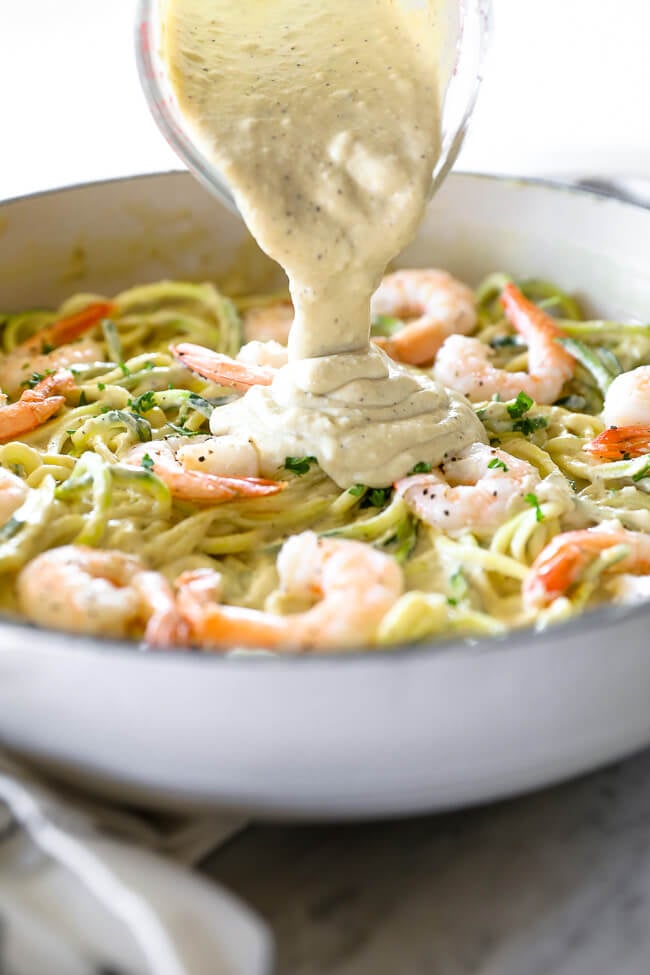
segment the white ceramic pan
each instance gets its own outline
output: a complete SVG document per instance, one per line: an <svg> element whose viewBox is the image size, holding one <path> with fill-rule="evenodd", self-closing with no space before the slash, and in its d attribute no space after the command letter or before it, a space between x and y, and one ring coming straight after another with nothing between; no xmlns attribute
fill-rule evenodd
<svg viewBox="0 0 650 975"><path fill-rule="evenodd" d="M524 631L502 640L326 657L233 659L178 653L144 653L131 646L40 631L27 626L0 621L0 742L55 764L70 775L86 775L99 788L152 801L217 803L267 814L338 817L407 813L490 799L573 775L650 743L650 607L626 611L605 610L539 635ZM167 276L211 276L231 264L244 237L241 226L186 175L171 174L92 185L11 202L0 208L0 308L53 304L75 290L111 292L135 283ZM547 185L454 175L434 200L416 241L402 257L402 264L440 265L475 283L487 271L505 268L515 275L551 277L571 292L590 296L595 311L611 317L650 319L650 211L609 199Z"/></svg>

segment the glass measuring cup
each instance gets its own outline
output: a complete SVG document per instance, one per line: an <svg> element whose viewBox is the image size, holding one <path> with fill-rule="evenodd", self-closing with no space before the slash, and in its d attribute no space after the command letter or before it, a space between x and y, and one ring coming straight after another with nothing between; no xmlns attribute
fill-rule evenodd
<svg viewBox="0 0 650 975"><path fill-rule="evenodd" d="M433 194L453 165L461 149L482 81L482 71L489 38L491 21L491 0L449 0L450 20L454 22L450 47L450 79L444 96L441 122L442 136L441 151L432 176L431 190ZM225 180L211 161L206 158L197 146L186 128L161 56L163 22L168 0L138 0L136 28L136 56L140 79L150 110L165 138L198 180L233 212L238 212L234 199Z"/></svg>

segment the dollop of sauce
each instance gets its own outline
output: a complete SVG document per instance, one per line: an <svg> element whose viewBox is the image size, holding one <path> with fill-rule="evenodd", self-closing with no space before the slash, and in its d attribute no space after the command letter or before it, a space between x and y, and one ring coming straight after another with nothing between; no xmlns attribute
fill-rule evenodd
<svg viewBox="0 0 650 975"><path fill-rule="evenodd" d="M447 453L484 438L483 428L466 400L447 391L426 374L393 362L370 344L370 299L387 264L414 235L425 206L440 145L440 105L448 74L446 38L451 5L448 0L245 0L168 0L164 32L164 55L178 103L194 140L230 187L244 219L260 246L287 271L295 313L289 341L289 360L270 387L255 387L237 402L216 410L211 419L212 433L246 433L258 449L263 469L270 471L289 455L314 454L325 472L344 488L358 482L380 487L407 473L418 460L438 465Z"/></svg>

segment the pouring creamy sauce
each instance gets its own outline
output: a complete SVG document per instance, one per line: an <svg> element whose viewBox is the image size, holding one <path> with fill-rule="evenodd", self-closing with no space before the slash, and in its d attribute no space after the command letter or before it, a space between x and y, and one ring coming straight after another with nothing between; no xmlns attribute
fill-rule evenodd
<svg viewBox="0 0 650 975"><path fill-rule="evenodd" d="M269 387L254 387L241 400L215 410L210 422L213 434L246 432L260 452L262 469L270 472L290 455L314 454L325 472L344 488L356 483L383 487L423 460L437 466L446 454L486 437L469 404L421 372L394 362L370 343L370 299L386 266L414 235L423 213L440 144L440 103L446 82L445 59L448 0L214 0L169 0L164 27L164 54L181 111L196 143L230 186L243 217L260 246L286 270L296 313L289 340L289 361Z"/></svg>

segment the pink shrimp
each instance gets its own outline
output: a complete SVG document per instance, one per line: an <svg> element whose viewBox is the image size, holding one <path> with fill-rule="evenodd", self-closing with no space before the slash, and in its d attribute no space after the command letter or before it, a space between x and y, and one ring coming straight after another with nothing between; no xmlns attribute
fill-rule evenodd
<svg viewBox="0 0 650 975"><path fill-rule="evenodd" d="M185 573L177 580L179 608L191 625L194 641L203 649L226 650L236 646L291 650L305 650L317 648L340 649L371 644L376 636L380 622L403 592L402 570L394 559L364 543L342 539L322 539L310 531L289 538L282 548L277 561L281 593L315 603L304 612L285 615L226 605L219 603L220 576L211 570L199 570Z"/></svg>
<svg viewBox="0 0 650 975"><path fill-rule="evenodd" d="M61 394L75 387L74 378L68 370L60 370L52 375L44 377L33 388L25 390L17 402L0 406L0 443L16 439L35 430L58 412L65 402L65 397Z"/></svg>
<svg viewBox="0 0 650 975"><path fill-rule="evenodd" d="M489 347L478 339L455 335L450 336L441 347L435 363L435 376L441 383L475 401L482 401L498 394L504 400L513 399L522 391L541 404L551 404L557 399L565 382L574 374L575 359L556 341L563 333L551 317L524 296L515 285L508 283L503 290L502 300L507 316L517 331L528 343L528 372L510 372L491 365Z"/></svg>
<svg viewBox="0 0 650 975"><path fill-rule="evenodd" d="M69 545L44 552L28 563L19 574L17 588L21 609L29 619L42 626L70 630L76 632L117 637L128 637L136 627L145 625L145 640L153 646L168 647L185 644L188 637L188 626L178 610L172 589L160 573L149 571L137 557L118 551L100 550L78 545Z"/></svg>
<svg viewBox="0 0 650 975"><path fill-rule="evenodd" d="M469 334L474 328L477 320L475 299L472 290L447 272L435 269L408 269L386 275L372 298L370 314L392 316L411 320L389 338L375 338L375 342L393 358L405 363L416 365L431 363L444 340L453 333Z"/></svg>
<svg viewBox="0 0 650 975"><path fill-rule="evenodd" d="M239 361L228 356L191 343L180 343L169 348L176 359L193 372L220 385L240 391L244 391L255 385L271 385L276 371L272 366L257 366Z"/></svg>
<svg viewBox="0 0 650 975"><path fill-rule="evenodd" d="M238 498L252 498L272 496L286 489L286 482L269 480L250 476L225 476L188 469L178 460L173 446L168 441L160 440L135 446L124 456L124 463L130 466L141 467L148 457L151 462L153 471L168 487L172 495L178 499L212 504L229 501ZM231 440L232 438L210 438L210 445L216 445L219 439ZM206 456L209 449L205 446Z"/></svg>
<svg viewBox="0 0 650 975"><path fill-rule="evenodd" d="M424 522L452 534L469 531L479 534L492 532L512 514L518 505L525 508L525 496L535 491L540 482L539 473L532 465L501 450L478 442L465 449L431 472L407 476L395 484L396 492L402 496L411 510Z"/></svg>
<svg viewBox="0 0 650 975"><path fill-rule="evenodd" d="M531 567L523 587L524 602L531 607L544 606L566 593L569 588L578 581L586 568L602 553L615 546L621 546L628 552L621 559L609 567L606 572L631 572L641 575L650 574L650 536L644 533L621 529L613 531L591 530L587 529L566 532L556 536L542 551Z"/></svg>
<svg viewBox="0 0 650 975"><path fill-rule="evenodd" d="M12 396L16 396L31 373L41 373L82 362L92 361L100 357L101 351L97 343L91 342L68 345L93 328L103 319L114 313L116 307L111 301L94 302L80 311L59 320L37 332L0 359L0 387Z"/></svg>

